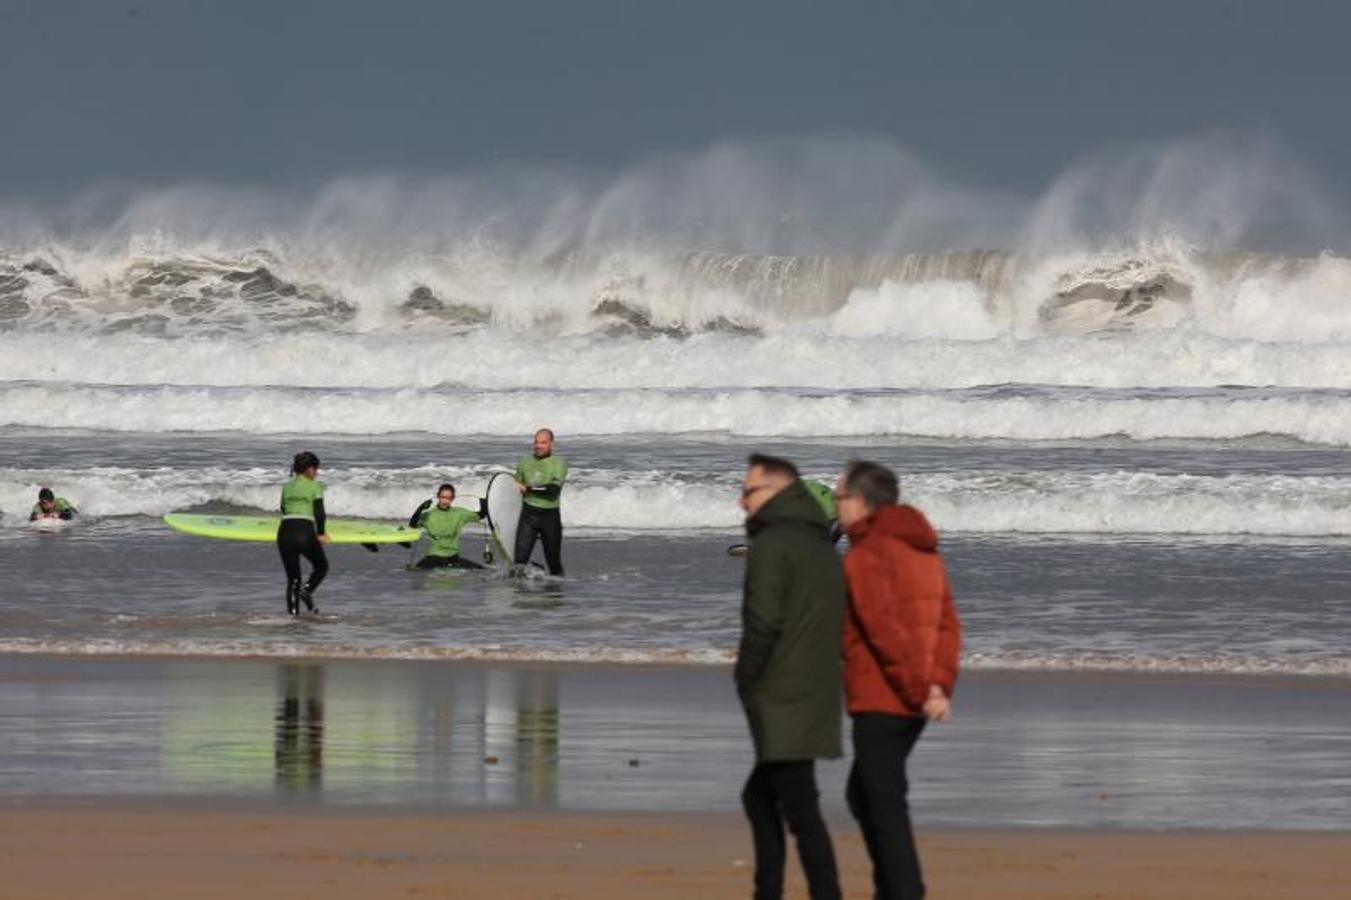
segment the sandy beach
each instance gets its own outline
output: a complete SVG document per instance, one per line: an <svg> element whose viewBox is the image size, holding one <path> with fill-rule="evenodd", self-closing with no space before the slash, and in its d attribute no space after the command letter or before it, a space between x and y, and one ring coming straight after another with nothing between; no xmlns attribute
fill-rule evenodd
<svg viewBox="0 0 1351 900"><path fill-rule="evenodd" d="M735 797L751 759L724 667L629 667L328 661L86 659L0 657L0 898L131 897L743 897L749 892L750 846ZM912 762L913 801L932 896L942 898L1314 898L1340 896L1351 837L1343 828L1342 754L1349 690L1336 680L976 673L963 680L959 720L923 740ZM835 837L848 897L869 897L868 867L856 827L842 807L843 760L820 764L822 797ZM789 896L805 897L795 862Z"/></svg>
<svg viewBox="0 0 1351 900"><path fill-rule="evenodd" d="M150 807L124 804L9 805L0 813L0 843L4 848L0 897L26 900L94 896L110 899L148 897L360 898L382 896L473 898L737 898L749 893L748 841L744 825L736 814L664 814L463 812L442 815L377 813L221 810L192 805ZM920 834L931 896L938 898L1098 898L1142 900L1149 898L1328 898L1344 896L1345 859L1351 850L1351 836L1288 833L1164 834L1094 832L946 830ZM869 898L869 871L857 831L841 821L835 829L846 897ZM791 866L789 897L806 897L799 877Z"/></svg>

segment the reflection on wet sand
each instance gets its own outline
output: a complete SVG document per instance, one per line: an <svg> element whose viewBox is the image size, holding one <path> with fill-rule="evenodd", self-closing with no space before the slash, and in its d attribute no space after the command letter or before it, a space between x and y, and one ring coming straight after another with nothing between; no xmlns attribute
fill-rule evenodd
<svg viewBox="0 0 1351 900"><path fill-rule="evenodd" d="M280 696L277 702L275 720L275 782L279 791L301 793L317 791L321 786L323 760L324 714L323 692L324 668L320 665L303 665L283 664L278 671Z"/></svg>
<svg viewBox="0 0 1351 900"><path fill-rule="evenodd" d="M560 733L557 673L549 670L491 671L485 681L484 726L487 800L506 804L551 807L558 805L558 780Z"/></svg>
<svg viewBox="0 0 1351 900"><path fill-rule="evenodd" d="M398 795L430 803L552 807L558 805L561 732L558 672L544 669L518 670L447 666L395 668L310 662L271 664L205 664L217 677L171 680L171 701L163 708L164 769L181 788L252 795L270 792L282 798L358 800Z"/></svg>

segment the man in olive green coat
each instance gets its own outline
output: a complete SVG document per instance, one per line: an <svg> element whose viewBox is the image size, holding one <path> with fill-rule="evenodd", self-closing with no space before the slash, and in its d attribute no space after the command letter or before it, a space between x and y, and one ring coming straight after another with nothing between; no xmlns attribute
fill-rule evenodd
<svg viewBox="0 0 1351 900"><path fill-rule="evenodd" d="M840 651L846 590L840 560L833 548L822 508L800 481L795 466L787 460L757 454L750 457L741 498L750 543L742 606L743 629L734 676L755 746L756 762L741 797L751 827L756 857L755 900L777 900L782 896L785 859L784 822L794 835L812 900L837 900L841 895L830 836L820 812L813 760L840 757L842 676Z"/></svg>

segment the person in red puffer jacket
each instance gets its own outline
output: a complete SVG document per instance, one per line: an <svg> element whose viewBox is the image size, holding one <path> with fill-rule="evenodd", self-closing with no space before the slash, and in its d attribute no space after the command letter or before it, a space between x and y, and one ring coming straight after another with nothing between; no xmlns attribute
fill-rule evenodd
<svg viewBox="0 0 1351 900"><path fill-rule="evenodd" d="M876 899L919 900L925 891L908 811L906 760L929 720L947 720L957 674L961 631L935 532L919 509L899 504L896 474L877 463L851 461L838 483L836 497L840 523L851 543L844 563L849 594L843 642L847 707L852 720L854 759L847 786L847 802L862 831L872 864Z"/></svg>

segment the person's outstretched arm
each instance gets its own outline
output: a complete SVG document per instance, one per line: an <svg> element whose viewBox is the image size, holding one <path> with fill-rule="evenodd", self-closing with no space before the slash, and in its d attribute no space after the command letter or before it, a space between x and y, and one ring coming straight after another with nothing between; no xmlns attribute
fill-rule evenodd
<svg viewBox="0 0 1351 900"><path fill-rule="evenodd" d="M410 517L408 523L408 527L413 528L419 527L422 518L424 514L429 508L433 502L430 498L422 502L414 511Z"/></svg>

